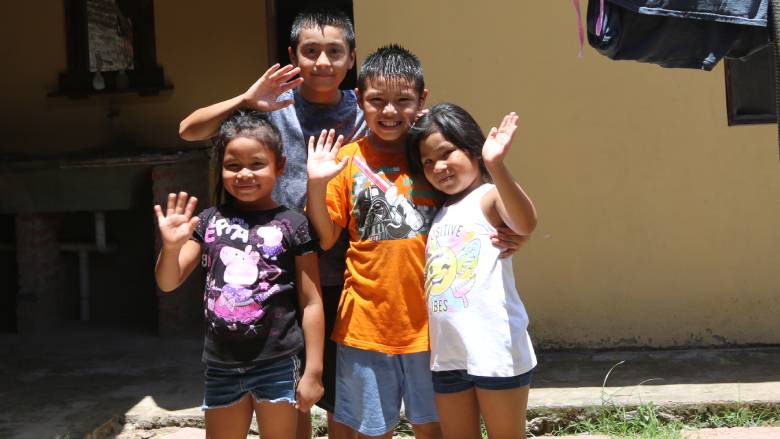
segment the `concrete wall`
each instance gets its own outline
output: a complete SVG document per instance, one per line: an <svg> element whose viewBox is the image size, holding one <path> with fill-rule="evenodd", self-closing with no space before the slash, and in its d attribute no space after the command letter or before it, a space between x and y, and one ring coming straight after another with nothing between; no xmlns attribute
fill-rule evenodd
<svg viewBox="0 0 780 439"><path fill-rule="evenodd" d="M452 100L473 113L485 130L511 110L520 114L520 131L509 160L516 177L533 197L540 215L540 224L529 244L514 258L519 288L530 313L532 337L542 347L570 347L663 346L780 343L780 277L777 266L780 243L780 168L775 125L727 127L723 67L712 72L667 70L652 65L611 61L586 48L584 59L578 59L575 13L570 1L523 2L507 0L484 2L449 0L377 2L372 0L354 1L359 58L382 44L397 42L413 50L422 60L431 94L429 104Z"/></svg>

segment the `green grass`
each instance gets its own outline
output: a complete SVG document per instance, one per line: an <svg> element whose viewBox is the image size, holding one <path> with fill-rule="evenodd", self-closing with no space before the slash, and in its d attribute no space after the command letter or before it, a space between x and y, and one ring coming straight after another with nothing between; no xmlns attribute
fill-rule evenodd
<svg viewBox="0 0 780 439"><path fill-rule="evenodd" d="M615 438L648 439L682 439L684 431L702 428L780 426L780 407L767 404L738 404L730 406L695 408L679 408L665 409L657 406L650 402L644 402L635 407L620 406L614 403L606 386L607 380L616 367L624 363L620 361L607 372L602 385L602 405L593 411L567 415L550 434L554 436L583 434L606 435ZM404 419L395 430L395 434L401 436L412 436L413 432L411 425ZM483 423L482 428L482 439L487 439L487 434ZM656 379L649 379L637 384L640 386ZM528 431L528 437L534 436Z"/></svg>
<svg viewBox="0 0 780 439"><path fill-rule="evenodd" d="M639 438L678 439L682 438L682 432L685 426L679 419L661 415L658 408L650 402L631 409L619 406L604 406L590 416L585 417L553 432L554 435L580 434L600 434L620 438Z"/></svg>

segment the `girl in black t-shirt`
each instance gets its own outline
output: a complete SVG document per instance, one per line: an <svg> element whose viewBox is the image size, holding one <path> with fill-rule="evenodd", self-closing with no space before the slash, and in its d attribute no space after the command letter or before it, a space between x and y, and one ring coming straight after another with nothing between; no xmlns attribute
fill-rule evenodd
<svg viewBox="0 0 780 439"><path fill-rule="evenodd" d="M169 194L165 214L158 204L155 208L163 245L156 267L156 278L161 291L172 291L182 283L200 260L208 270L204 294L204 310L206 329L203 357L206 367L204 404L207 438L245 436L255 412L262 437L295 437L297 416L295 409L305 412L322 396L323 309L320 293L316 246L305 217L278 204L272 198L273 187L285 164L279 132L261 113L239 111L223 122L215 142L218 205L193 216L198 199L185 193ZM305 345L306 364L302 374L300 354Z"/></svg>

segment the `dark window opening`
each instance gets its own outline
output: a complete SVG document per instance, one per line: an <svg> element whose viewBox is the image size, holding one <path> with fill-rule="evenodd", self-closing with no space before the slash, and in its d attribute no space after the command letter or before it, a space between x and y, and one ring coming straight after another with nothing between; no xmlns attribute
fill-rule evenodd
<svg viewBox="0 0 780 439"><path fill-rule="evenodd" d="M157 63L154 24L154 0L64 0L66 31L67 71L59 75L59 88L49 96L85 97L92 94L136 92L142 95L157 95L160 90L173 89L164 79L163 70Z"/></svg>
<svg viewBox="0 0 780 439"><path fill-rule="evenodd" d="M777 111L775 99L775 74L773 49L770 45L760 51L744 59L727 59L725 65L725 69L728 124L731 125L773 123L777 121Z"/></svg>
<svg viewBox="0 0 780 439"><path fill-rule="evenodd" d="M322 7L322 3L305 0L268 0L267 5L269 60L285 65L290 62L288 52L290 33L293 20L298 13L308 8ZM327 3L327 7L344 12L352 21L354 27L353 0L332 0ZM357 81L357 61L340 86L341 89L355 89Z"/></svg>

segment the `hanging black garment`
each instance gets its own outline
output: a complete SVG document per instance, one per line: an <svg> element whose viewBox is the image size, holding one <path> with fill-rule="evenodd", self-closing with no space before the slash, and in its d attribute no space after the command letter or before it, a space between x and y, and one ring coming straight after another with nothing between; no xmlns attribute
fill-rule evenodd
<svg viewBox="0 0 780 439"><path fill-rule="evenodd" d="M768 0L589 0L587 14L588 40L591 46L604 55L614 60L632 60L656 64L666 67L711 70L723 57L740 58L747 56L769 44L769 32L767 28Z"/></svg>

